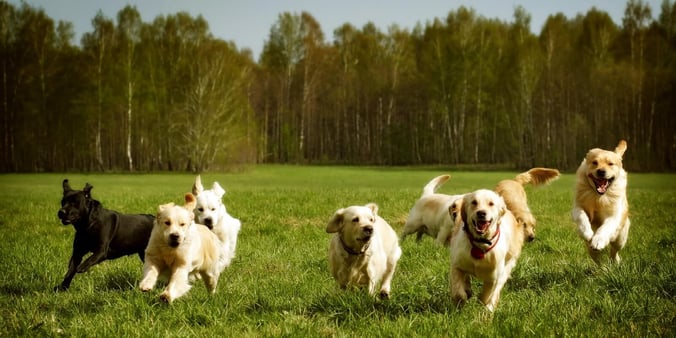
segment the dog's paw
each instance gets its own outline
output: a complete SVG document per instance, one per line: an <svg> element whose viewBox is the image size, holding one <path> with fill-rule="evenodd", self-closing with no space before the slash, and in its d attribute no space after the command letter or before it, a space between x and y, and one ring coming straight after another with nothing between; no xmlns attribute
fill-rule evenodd
<svg viewBox="0 0 676 338"><path fill-rule="evenodd" d="M61 284L56 286L53 289L54 292L61 292L66 291L68 290L68 286L65 286Z"/></svg>
<svg viewBox="0 0 676 338"><path fill-rule="evenodd" d="M607 247L609 243L609 239L607 237L596 235L598 236L594 236L591 240L590 246L593 250L600 251Z"/></svg>
<svg viewBox="0 0 676 338"><path fill-rule="evenodd" d="M172 301L173 300L168 291L164 291L159 297L161 301L168 303L171 303Z"/></svg>
<svg viewBox="0 0 676 338"><path fill-rule="evenodd" d="M379 295L380 299L381 299L385 300L390 299L390 295L388 291L382 290Z"/></svg>
<svg viewBox="0 0 676 338"><path fill-rule="evenodd" d="M580 235L584 241L589 242L591 241L593 236L594 236L594 232L590 228L580 232Z"/></svg>

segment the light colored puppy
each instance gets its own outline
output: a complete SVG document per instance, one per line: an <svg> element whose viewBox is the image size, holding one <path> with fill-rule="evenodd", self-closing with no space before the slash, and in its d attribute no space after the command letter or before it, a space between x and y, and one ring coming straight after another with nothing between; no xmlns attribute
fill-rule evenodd
<svg viewBox="0 0 676 338"><path fill-rule="evenodd" d="M523 185L530 184L537 186L547 184L556 179L561 175L557 169L543 168L533 168L525 172L521 173L514 178L501 181L497 184L495 190L504 200L508 209L513 213L516 218L518 223L522 226L525 238L529 241L534 241L536 220L529 208L527 202L527 196Z"/></svg>
<svg viewBox="0 0 676 338"><path fill-rule="evenodd" d="M329 253L329 265L332 275L342 289L352 286L362 287L367 286L369 294L374 295L377 284L381 282L380 293L380 298L389 298L392 278L398 261L401 255L397 234L384 219L377 215L378 208L376 204L370 203L365 206L352 206L337 210L329 222L326 229L326 233L335 233L330 242Z"/></svg>
<svg viewBox="0 0 676 338"><path fill-rule="evenodd" d="M512 213L508 210L502 198L495 192L483 189L465 195L463 199L456 201L454 207L460 209L460 215L451 240L451 262L450 267L449 286L451 297L454 301L461 304L471 296L470 276L474 276L483 281L480 299L489 311L494 311L498 304L501 291L517 262L524 240L521 229Z"/></svg>
<svg viewBox="0 0 676 338"><path fill-rule="evenodd" d="M172 203L160 205L145 253L145 260L143 270L143 277L139 285L141 291L148 291L154 288L158 278L168 279L168 284L160 296L160 299L169 303L188 292L191 287L189 280L190 274L199 274L204 281L207 288L211 294L215 293L218 280L220 273L218 261L221 254L221 246L216 235L203 225L195 224L193 210L195 206L195 197L188 192L185 196L186 205L182 206L177 206Z"/></svg>
<svg viewBox="0 0 676 338"><path fill-rule="evenodd" d="M225 190L220 186L218 182L214 182L210 190L204 190L201 180L200 175L198 175L192 188L192 192L196 198L196 206L194 210L197 223L205 225L215 233L220 241L222 246L222 255L219 261L221 271L226 267L230 265L232 260L235 256L237 240L241 225L240 221L230 215L227 211L225 206L222 202L222 198L225 194Z"/></svg>
<svg viewBox="0 0 676 338"><path fill-rule="evenodd" d="M423 189L422 195L416 202L410 211L406 222L402 231L402 241L410 234L417 233L417 240L420 240L425 233L434 238L438 244L448 246L453 228L453 222L449 215L449 207L456 199L464 197L461 195L449 195L436 193L439 187L445 183L450 177L450 175L441 175L431 180Z"/></svg>
<svg viewBox="0 0 676 338"><path fill-rule="evenodd" d="M604 249L610 244L610 257L612 262L619 263L621 259L618 252L626 245L630 224L628 216L628 203L626 194L627 180L627 174L622 165L622 157L627 148L626 142L622 139L613 152L597 148L589 150L578 169L576 175L575 197L572 218L577 225L579 234L585 242L588 251L591 257L596 263L600 264L600 251Z"/></svg>

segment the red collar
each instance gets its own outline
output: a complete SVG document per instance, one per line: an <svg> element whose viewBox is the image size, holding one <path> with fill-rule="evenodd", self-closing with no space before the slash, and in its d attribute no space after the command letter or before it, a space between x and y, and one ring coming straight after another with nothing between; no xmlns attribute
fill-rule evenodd
<svg viewBox="0 0 676 338"><path fill-rule="evenodd" d="M476 259L483 259L486 253L487 253L494 248L499 240L500 232L500 228L498 224L497 230L494 236L489 240L482 239L478 240L473 237L471 233L468 229L466 223L463 228L469 239L472 246L471 252L471 256ZM476 246L473 242L478 242L491 245L488 248L484 249Z"/></svg>

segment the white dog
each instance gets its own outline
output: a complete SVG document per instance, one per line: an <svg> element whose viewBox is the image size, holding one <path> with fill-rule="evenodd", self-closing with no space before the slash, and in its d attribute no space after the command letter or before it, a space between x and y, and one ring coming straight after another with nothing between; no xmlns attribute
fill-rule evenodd
<svg viewBox="0 0 676 338"><path fill-rule="evenodd" d="M449 208L455 200L463 197L463 195L449 195L436 193L439 187L445 183L450 177L450 175L441 175L433 179L423 188L423 192L410 211L406 222L402 231L402 241L410 234L417 233L417 240L420 240L424 234L426 234L436 239L436 242L441 245L448 246L453 229L453 221L449 214Z"/></svg>
<svg viewBox="0 0 676 338"><path fill-rule="evenodd" d="M188 292L191 287L188 277L193 274L199 274L204 281L207 288L211 294L215 293L220 272L218 260L221 255L221 248L217 236L203 225L195 224L193 210L195 206L195 197L188 192L185 196L186 206L177 206L172 203L160 205L145 253L145 260L143 268L143 277L139 285L141 291L148 291L155 287L158 277L168 280L168 284L160 296L160 299L169 303Z"/></svg>
<svg viewBox="0 0 676 338"><path fill-rule="evenodd" d="M471 295L470 274L483 281L480 299L489 311L493 311L497 306L502 288L510 276L520 254L524 239L523 232L512 213L507 209L504 200L496 193L489 190L478 190L453 203L459 204L460 213L451 242L450 282L449 286L451 297L456 303L464 303Z"/></svg>
<svg viewBox="0 0 676 338"><path fill-rule="evenodd" d="M214 182L211 190L204 190L201 181L200 175L198 175L193 186L192 191L197 200L194 212L196 217L196 222L205 225L215 233L221 242L223 256L219 259L221 271L230 264L235 255L237 240L241 225L240 221L228 214L225 206L222 202L222 198L225 194L225 190L220 186L218 182Z"/></svg>
<svg viewBox="0 0 676 338"><path fill-rule="evenodd" d="M397 234L384 219L377 215L378 208L376 204L370 203L365 206L352 206L337 210L329 222L326 229L326 233L335 233L330 243L329 252L329 264L332 275L342 289L352 286L362 287L367 286L369 294L374 295L376 290L376 284L381 283L380 298L389 298L392 278L398 261L401 255Z"/></svg>
<svg viewBox="0 0 676 338"><path fill-rule="evenodd" d="M619 263L621 259L618 252L626 245L630 224L628 216L628 205L626 193L627 181L627 174L622 165L622 157L627 148L626 142L622 139L613 152L597 148L589 150L578 169L576 175L576 191L572 217L578 228L578 232L586 244L587 249L591 257L596 263L600 264L600 251L604 249L610 244L610 257L612 262Z"/></svg>

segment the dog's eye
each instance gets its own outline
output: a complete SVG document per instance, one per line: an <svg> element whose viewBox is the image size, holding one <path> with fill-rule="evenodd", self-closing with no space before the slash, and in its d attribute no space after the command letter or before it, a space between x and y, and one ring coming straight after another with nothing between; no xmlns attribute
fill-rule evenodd
<svg viewBox="0 0 676 338"><path fill-rule="evenodd" d="M168 226L172 225L171 224L171 222L169 221L165 221L164 224Z"/></svg>
<svg viewBox="0 0 676 338"><path fill-rule="evenodd" d="M211 208L211 211L215 211L217 209L215 208Z"/></svg>
<svg viewBox="0 0 676 338"><path fill-rule="evenodd" d="M612 162L608 162L609 167L610 166L613 166L615 164Z"/></svg>
<svg viewBox="0 0 676 338"><path fill-rule="evenodd" d="M475 206L479 203L475 200L474 200L470 203Z"/></svg>
<svg viewBox="0 0 676 338"><path fill-rule="evenodd" d="M490 205L488 206L492 206L490 207L494 206L494 204L492 201L488 203Z"/></svg>
<svg viewBox="0 0 676 338"><path fill-rule="evenodd" d="M359 217L354 217L352 220L352 222L359 222Z"/></svg>
<svg viewBox="0 0 676 338"><path fill-rule="evenodd" d="M202 207L198 208L198 211L203 212L204 210L204 208L200 208Z"/></svg>
<svg viewBox="0 0 676 338"><path fill-rule="evenodd" d="M598 161L593 161L592 164L594 165L598 165Z"/></svg>
<svg viewBox="0 0 676 338"><path fill-rule="evenodd" d="M182 222L180 224L181 227L185 226L186 223Z"/></svg>
<svg viewBox="0 0 676 338"><path fill-rule="evenodd" d="M370 223L374 223L375 222L374 218L370 218L369 222L370 220Z"/></svg>

